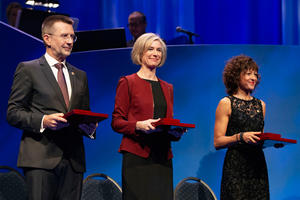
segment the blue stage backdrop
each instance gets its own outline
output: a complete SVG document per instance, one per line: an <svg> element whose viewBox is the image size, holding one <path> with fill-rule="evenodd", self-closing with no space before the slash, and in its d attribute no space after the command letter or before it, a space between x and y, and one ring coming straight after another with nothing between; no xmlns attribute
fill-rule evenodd
<svg viewBox="0 0 300 200"><path fill-rule="evenodd" d="M299 139L300 109L300 86L299 82L300 70L299 62L300 48L296 46L230 45L198 45L194 46L168 46L168 56L166 64L158 70L158 76L174 85L174 106L175 118L179 118L183 122L196 124L196 128L185 134L179 142L173 143L174 157L174 186L182 179L189 176L195 176L204 180L213 190L219 196L222 167L225 150L216 151L213 146L213 134L215 110L220 99L226 96L225 89L222 82L222 71L226 60L235 55L244 54L251 56L256 60L259 66L262 79L254 95L265 100L267 107L265 125L265 131L279 133L288 138ZM85 139L87 162L87 171L84 176L97 172L105 173L121 184L121 155L117 152L122 135L113 132L110 126L116 88L118 79L122 76L136 72L140 68L130 63L130 48L121 49L75 53L68 59L71 63L86 71L88 76L91 96L91 107L94 112L107 113L111 117L99 124L96 140ZM16 168L18 148L21 135L21 131L7 125L5 115L8 96L13 78L13 74L18 62L35 58L44 54L43 43L27 36L0 23L0 29L1 41L0 56L2 71L0 82L2 95L0 97L1 106L0 123L0 165L8 165ZM300 144L287 146L281 149L270 148L265 150L269 174L271 198L273 200L300 200L299 184L300 176Z"/></svg>
<svg viewBox="0 0 300 200"><path fill-rule="evenodd" d="M84 1L80 0L60 0L60 7L51 10L54 12L70 14L73 17L79 18L79 30L86 30L123 27L127 26L127 19L129 14L136 10L144 12L148 20L147 32L159 33L167 42L184 34L176 33L176 27L179 26L190 31L198 33L201 36L194 41L199 44L279 44L298 45L300 40L299 27L300 12L298 12L300 4L300 0L216 0L212 1L202 0L141 0L88 0ZM25 4L25 0L0 0L0 20L6 21L5 10L8 4L13 1L17 1L25 7L30 7ZM127 39L131 38L130 33L126 27L126 34ZM33 9L43 9L40 6Z"/></svg>

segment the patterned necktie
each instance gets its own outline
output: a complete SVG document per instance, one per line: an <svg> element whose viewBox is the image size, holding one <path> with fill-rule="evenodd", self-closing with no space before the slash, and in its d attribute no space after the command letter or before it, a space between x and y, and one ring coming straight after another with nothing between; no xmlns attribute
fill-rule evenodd
<svg viewBox="0 0 300 200"><path fill-rule="evenodd" d="M58 69L57 78L58 83L64 98L66 106L69 107L69 98L68 91L65 78L62 70L63 65L62 63L58 63L54 66Z"/></svg>

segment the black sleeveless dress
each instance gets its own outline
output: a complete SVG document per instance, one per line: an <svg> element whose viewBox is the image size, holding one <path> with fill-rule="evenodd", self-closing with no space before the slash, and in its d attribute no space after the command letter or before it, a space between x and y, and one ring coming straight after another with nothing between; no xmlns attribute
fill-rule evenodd
<svg viewBox="0 0 300 200"><path fill-rule="evenodd" d="M269 192L268 175L266 163L261 143L255 145L245 144L236 144L228 147L223 166L223 172L221 186L221 200L269 200ZM226 136L231 136L237 133L252 131L263 131L264 123L263 113L261 101L258 99L254 98L248 101L229 96L231 103L231 108L232 112L227 127Z"/></svg>

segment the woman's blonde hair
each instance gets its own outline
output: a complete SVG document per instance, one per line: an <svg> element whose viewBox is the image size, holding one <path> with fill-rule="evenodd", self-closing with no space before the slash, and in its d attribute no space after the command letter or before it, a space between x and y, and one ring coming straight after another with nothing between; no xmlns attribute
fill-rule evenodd
<svg viewBox="0 0 300 200"><path fill-rule="evenodd" d="M157 35L153 33L145 33L138 38L134 44L134 45L131 52L131 58L133 63L137 65L142 65L142 57L144 53L151 45L154 41L158 41L161 43L162 47L162 52L161 61L158 67L162 66L165 62L167 55L167 49L165 44L161 38Z"/></svg>

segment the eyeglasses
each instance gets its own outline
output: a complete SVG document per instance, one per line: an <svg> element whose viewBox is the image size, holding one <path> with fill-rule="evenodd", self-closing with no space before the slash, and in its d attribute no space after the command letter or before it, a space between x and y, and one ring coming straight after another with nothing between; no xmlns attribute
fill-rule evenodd
<svg viewBox="0 0 300 200"><path fill-rule="evenodd" d="M72 42L76 42L77 40L77 36L73 34L65 34L57 35L49 33L46 34L60 37L66 41L67 40L70 38L74 41Z"/></svg>

